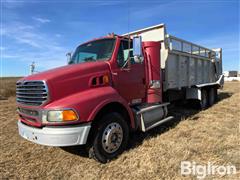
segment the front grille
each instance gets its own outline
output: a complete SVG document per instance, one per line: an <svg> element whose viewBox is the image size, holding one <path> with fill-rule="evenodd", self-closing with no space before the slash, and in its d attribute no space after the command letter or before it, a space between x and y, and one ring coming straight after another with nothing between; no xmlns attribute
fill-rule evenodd
<svg viewBox="0 0 240 180"><path fill-rule="evenodd" d="M48 91L46 83L43 81L21 81L16 83L16 94L17 102L23 104L28 105L39 106L45 103L48 99Z"/></svg>

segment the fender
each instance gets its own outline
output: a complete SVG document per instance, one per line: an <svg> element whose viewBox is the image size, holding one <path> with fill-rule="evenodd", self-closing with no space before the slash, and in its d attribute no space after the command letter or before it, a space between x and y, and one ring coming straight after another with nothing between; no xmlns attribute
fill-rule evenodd
<svg viewBox="0 0 240 180"><path fill-rule="evenodd" d="M128 105L128 104L119 94L115 89L110 86L102 86L104 87L99 87L86 90L63 98L53 102L45 106L44 109L54 109L54 110L58 109L71 108L75 110L78 114L79 116L79 120L73 123L78 123L91 122L95 117L100 110L106 105L113 102L117 102L124 106L128 112L130 119L132 128L133 126L134 128L134 117L131 109Z"/></svg>
<svg viewBox="0 0 240 180"><path fill-rule="evenodd" d="M89 120L91 120L95 119L96 116L101 109L107 105L111 103L117 102L118 103L124 106L127 111L130 118L131 126L133 129L135 126L135 125L133 113L131 109L128 105L126 101L116 92L117 93L115 98L113 98L107 99L101 102L93 111L90 115L89 118Z"/></svg>

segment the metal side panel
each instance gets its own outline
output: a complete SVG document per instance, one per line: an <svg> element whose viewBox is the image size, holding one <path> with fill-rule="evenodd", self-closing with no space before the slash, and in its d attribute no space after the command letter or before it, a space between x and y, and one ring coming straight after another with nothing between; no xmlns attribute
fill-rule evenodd
<svg viewBox="0 0 240 180"><path fill-rule="evenodd" d="M166 78L167 76L166 80L166 83L167 89L176 88L178 87L178 68L179 70L178 65L178 56L177 56L174 54L169 54L169 56L167 60L167 66L166 68L168 69L165 69L165 73L167 73Z"/></svg>
<svg viewBox="0 0 240 180"><path fill-rule="evenodd" d="M204 60L203 63L204 61L204 76L203 79L204 77L204 82L210 82L209 79L209 68L211 61Z"/></svg>
<svg viewBox="0 0 240 180"><path fill-rule="evenodd" d="M198 69L197 78L197 84L201 84L202 83L203 69L203 64L201 59L197 59L198 64L197 69Z"/></svg>
<svg viewBox="0 0 240 180"><path fill-rule="evenodd" d="M210 65L210 71L209 69L210 75L210 81L211 83L216 81L217 80L215 74L215 67L213 66L215 66L213 62L211 62Z"/></svg>
<svg viewBox="0 0 240 180"><path fill-rule="evenodd" d="M200 84L211 83L216 82L214 65L210 59L205 58L193 57L186 54L180 53L174 53L170 52L168 57L166 61L165 72L165 76L164 89L165 91L169 89L180 89L183 87L189 87L194 86Z"/></svg>
<svg viewBox="0 0 240 180"><path fill-rule="evenodd" d="M186 56L180 55L179 58L180 62L179 73L179 88L178 86L179 90L181 87L185 87L188 86L188 64L187 66L188 57Z"/></svg>
<svg viewBox="0 0 240 180"><path fill-rule="evenodd" d="M193 57L189 58L189 84L190 86L194 85L196 80L195 73L195 61L196 63L195 58L191 58Z"/></svg>

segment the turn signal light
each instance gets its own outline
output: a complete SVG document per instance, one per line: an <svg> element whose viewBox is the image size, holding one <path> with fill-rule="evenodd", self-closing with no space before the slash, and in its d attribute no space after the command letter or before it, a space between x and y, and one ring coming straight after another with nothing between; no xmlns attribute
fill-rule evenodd
<svg viewBox="0 0 240 180"><path fill-rule="evenodd" d="M72 121L77 120L77 116L75 112L71 110L66 110L62 111L63 122L64 121Z"/></svg>
<svg viewBox="0 0 240 180"><path fill-rule="evenodd" d="M108 75L104 75L103 78L103 84L109 84L109 79Z"/></svg>
<svg viewBox="0 0 240 180"><path fill-rule="evenodd" d="M104 75L100 76L92 78L91 82L91 86L96 87L102 86L105 85L109 85L110 81L109 76L107 75Z"/></svg>

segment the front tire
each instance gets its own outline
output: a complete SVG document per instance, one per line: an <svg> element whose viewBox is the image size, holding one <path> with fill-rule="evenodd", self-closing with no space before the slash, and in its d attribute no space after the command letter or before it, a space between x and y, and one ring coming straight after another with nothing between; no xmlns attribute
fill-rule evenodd
<svg viewBox="0 0 240 180"><path fill-rule="evenodd" d="M106 115L102 117L97 126L95 130L95 136L93 137L93 141L89 150L89 156L101 162L101 163L105 163L115 158L122 153L125 149L128 143L129 133L129 128L127 123L124 119L119 113L114 112Z"/></svg>

